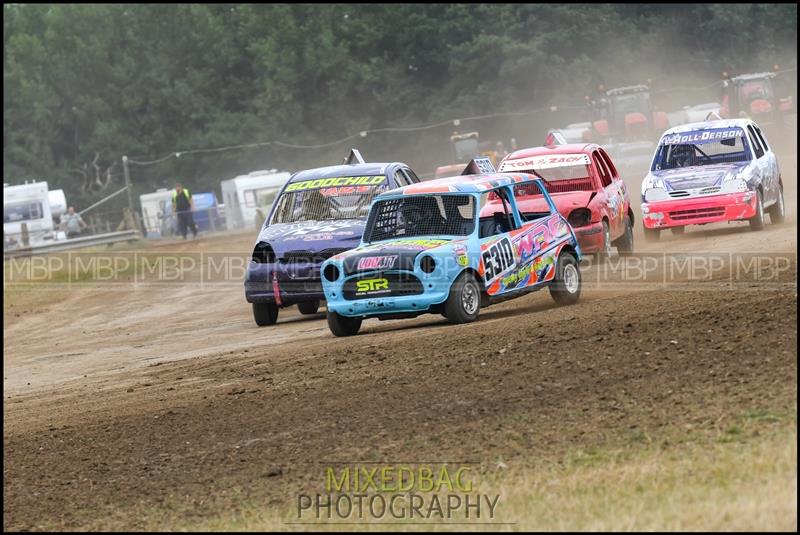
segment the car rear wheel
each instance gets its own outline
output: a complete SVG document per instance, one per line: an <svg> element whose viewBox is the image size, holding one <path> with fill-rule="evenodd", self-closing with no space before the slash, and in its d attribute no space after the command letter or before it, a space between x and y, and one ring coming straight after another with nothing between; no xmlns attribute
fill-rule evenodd
<svg viewBox="0 0 800 535"><path fill-rule="evenodd" d="M555 302L560 305L567 305L576 303L579 299L581 291L581 275L577 260L572 254L567 252L560 255L557 261L555 278L549 287L550 293Z"/></svg>
<svg viewBox="0 0 800 535"><path fill-rule="evenodd" d="M319 308L320 304L319 299L314 301L298 303L298 308L301 314L308 315L312 314L316 314Z"/></svg>
<svg viewBox="0 0 800 535"><path fill-rule="evenodd" d="M644 226L644 236L646 241L650 242L654 242L659 241L660 235L660 229L650 229Z"/></svg>
<svg viewBox="0 0 800 535"><path fill-rule="evenodd" d="M444 315L451 323L458 324L473 322L478 316L480 308L481 298L481 289L474 276L467 272L463 272L454 282L451 287L449 295L445 302L444 311Z"/></svg>
<svg viewBox="0 0 800 535"><path fill-rule="evenodd" d="M763 230L765 222L763 202L761 191L757 189L756 196L757 194L756 209L756 214L751 218L749 220L751 230L758 231Z"/></svg>
<svg viewBox="0 0 800 535"><path fill-rule="evenodd" d="M615 243L617 250L620 255L629 254L633 252L634 246L633 230L630 217L626 215L625 218L625 229L623 234Z"/></svg>
<svg viewBox="0 0 800 535"><path fill-rule="evenodd" d="M274 303L253 303L252 306L255 323L259 326L266 326L273 325L276 323L278 315L278 306Z"/></svg>
<svg viewBox="0 0 800 535"><path fill-rule="evenodd" d="M327 320L330 331L337 337L352 336L358 333L359 330L362 323L362 317L349 317L340 315L334 312L328 311L327 316Z"/></svg>
<svg viewBox="0 0 800 535"><path fill-rule="evenodd" d="M784 196L782 186L779 190L779 196L777 202L767 210L769 214L771 223L774 224L783 223L785 219L785 211Z"/></svg>

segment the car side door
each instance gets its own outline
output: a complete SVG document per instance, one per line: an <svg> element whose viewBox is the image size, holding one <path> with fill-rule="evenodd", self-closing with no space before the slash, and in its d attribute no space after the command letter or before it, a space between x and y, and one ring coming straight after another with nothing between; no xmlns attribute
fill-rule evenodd
<svg viewBox="0 0 800 535"><path fill-rule="evenodd" d="M764 179L769 183L769 187L771 191L770 200L777 202L780 192L780 173L776 155L768 143L764 134L757 125L753 125L753 130L761 145L764 150Z"/></svg>
<svg viewBox="0 0 800 535"><path fill-rule="evenodd" d="M512 233L519 228L518 219L510 200L508 187L499 187L481 194L479 212L478 236L480 247L480 257L479 272L483 278L487 293L491 295L499 295L513 289L502 280L513 272L517 266L517 261L512 242Z"/></svg>
<svg viewBox="0 0 800 535"><path fill-rule="evenodd" d="M774 198L773 189L769 175L768 165L766 152L756 134L752 124L746 126L748 140L752 150L754 158L752 164L756 184L761 186L763 193L763 202L770 205Z"/></svg>
<svg viewBox="0 0 800 535"><path fill-rule="evenodd" d="M624 222L629 206L629 198L625 183L620 176L613 162L610 157L604 149L600 148L598 152L603 160L609 173L612 181L604 188L609 206L610 216L610 232L613 240L620 236L625 232L625 226Z"/></svg>
<svg viewBox="0 0 800 535"><path fill-rule="evenodd" d="M612 214L611 196L610 195L613 189L613 182L610 171L601 154L600 149L596 149L591 152L591 157L595 171L595 177L599 183L599 187L594 202L598 209L601 215L601 219L608 219L609 231L612 237L618 232L614 225L614 218Z"/></svg>

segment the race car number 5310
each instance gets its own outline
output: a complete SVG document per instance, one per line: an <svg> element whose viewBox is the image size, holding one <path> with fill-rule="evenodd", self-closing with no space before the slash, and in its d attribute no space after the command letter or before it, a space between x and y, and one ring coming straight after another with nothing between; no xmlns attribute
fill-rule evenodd
<svg viewBox="0 0 800 535"><path fill-rule="evenodd" d="M485 269L485 279L487 284L505 271L514 264L514 256L512 246L508 238L503 238L493 244L485 251L482 254L483 261Z"/></svg>

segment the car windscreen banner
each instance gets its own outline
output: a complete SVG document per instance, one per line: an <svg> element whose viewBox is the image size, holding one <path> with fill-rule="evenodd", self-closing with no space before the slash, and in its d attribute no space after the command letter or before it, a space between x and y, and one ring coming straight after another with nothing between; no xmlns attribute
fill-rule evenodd
<svg viewBox="0 0 800 535"><path fill-rule="evenodd" d="M743 131L738 128L728 128L710 129L672 134L663 137L660 144L665 145L692 144L694 145L712 143L735 138L743 135Z"/></svg>
<svg viewBox="0 0 800 535"><path fill-rule="evenodd" d="M502 172L515 171L529 169L542 169L582 165L589 165L590 161L588 155L584 154L559 154L557 155L547 155L511 160L507 160L501 163L499 171Z"/></svg>
<svg viewBox="0 0 800 535"><path fill-rule="evenodd" d="M316 179L294 182L286 186L285 192L315 190L335 188L356 187L374 187L383 184L386 180L386 175L377 175L373 176L362 176L340 177Z"/></svg>

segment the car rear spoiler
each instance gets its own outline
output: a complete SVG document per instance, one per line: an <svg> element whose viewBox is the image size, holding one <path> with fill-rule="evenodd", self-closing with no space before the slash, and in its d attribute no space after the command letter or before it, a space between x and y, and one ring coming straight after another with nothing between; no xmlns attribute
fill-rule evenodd
<svg viewBox="0 0 800 535"><path fill-rule="evenodd" d="M567 141L561 132L554 131L550 131L547 136L545 142L545 146L567 145Z"/></svg>
<svg viewBox="0 0 800 535"><path fill-rule="evenodd" d="M496 170L490 159L485 157L483 158L475 158L471 160L461 174L463 176L467 175L488 174L492 174L496 173Z"/></svg>
<svg viewBox="0 0 800 535"><path fill-rule="evenodd" d="M348 156L343 160L343 164L362 164L366 163L358 149L352 148Z"/></svg>

